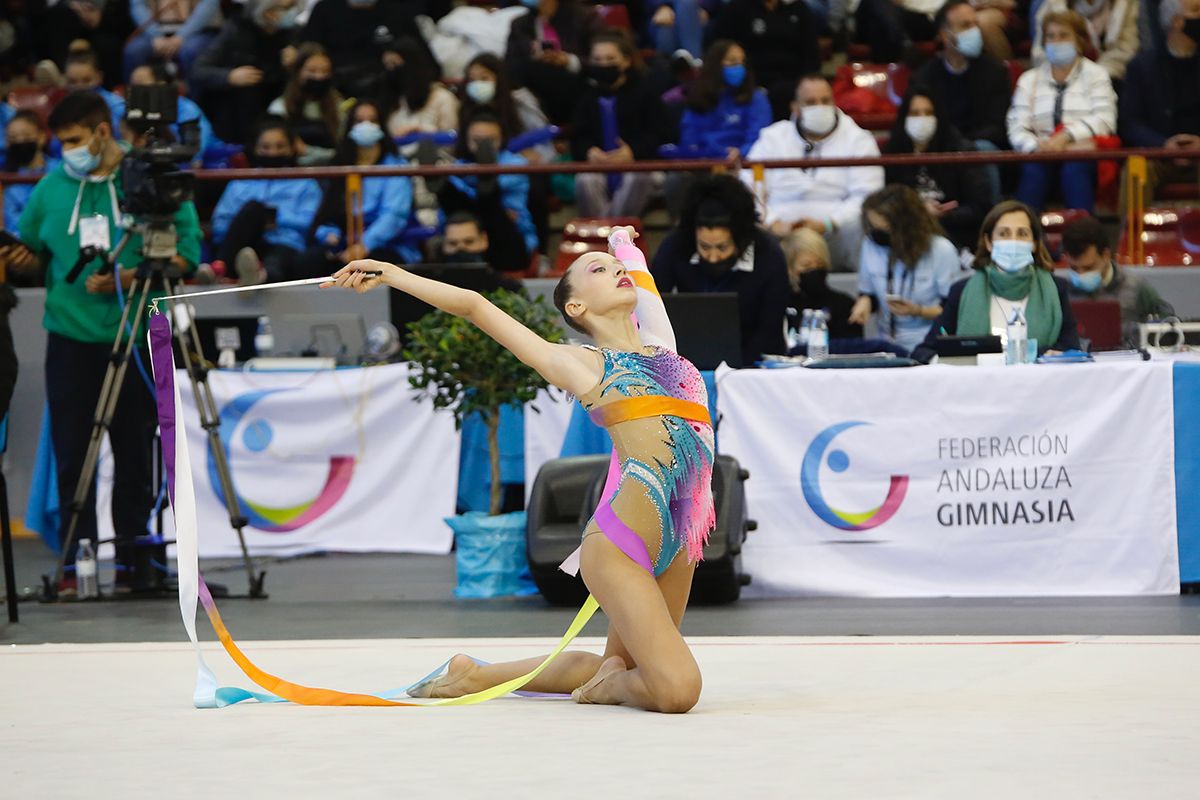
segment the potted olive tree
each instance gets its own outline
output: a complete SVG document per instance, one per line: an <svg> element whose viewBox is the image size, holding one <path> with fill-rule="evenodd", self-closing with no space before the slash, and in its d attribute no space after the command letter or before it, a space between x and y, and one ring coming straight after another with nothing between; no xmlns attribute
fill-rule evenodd
<svg viewBox="0 0 1200 800"><path fill-rule="evenodd" d="M489 597L530 592L532 585L519 580L526 567L525 512L501 514L502 494L500 464L499 425L501 408L510 405L522 405L533 401L546 383L537 373L469 321L445 312L435 311L408 325L409 339L403 355L414 367L409 383L433 402L435 408L450 410L460 431L467 418L477 414L486 427L490 469L490 512L471 512L446 519L456 535L458 583L454 593L459 597ZM532 298L502 289L488 296L497 307L548 341L562 342L562 331L557 322L557 312L542 297Z"/></svg>

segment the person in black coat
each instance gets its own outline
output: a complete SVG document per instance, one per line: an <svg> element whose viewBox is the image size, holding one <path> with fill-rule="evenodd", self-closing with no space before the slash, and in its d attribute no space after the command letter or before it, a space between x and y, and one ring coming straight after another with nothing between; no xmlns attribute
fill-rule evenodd
<svg viewBox="0 0 1200 800"><path fill-rule="evenodd" d="M739 300L741 346L744 366L751 366L765 354L785 354L784 325L785 311L790 293L786 261L776 238L758 226L753 195L737 178L726 174L704 177L695 184L682 211L679 226L665 238L654 257L650 269L660 292L736 292Z"/></svg>
<svg viewBox="0 0 1200 800"><path fill-rule="evenodd" d="M980 223L991 206L988 179L982 166L961 164L922 166L896 165L885 167L886 184L903 184L915 190L956 247L972 249L975 244ZM943 108L930 89L912 85L904 98L883 154L937 153L971 151L975 148L965 140L945 115Z"/></svg>
<svg viewBox="0 0 1200 800"><path fill-rule="evenodd" d="M854 298L829 286L827 280L831 265L829 249L822 235L808 228L801 227L794 230L783 239L781 244L786 260L791 290L787 305L787 323L789 330L798 332L803 321L803 311L807 309L828 311L828 328L830 340L862 339L864 334L863 325L849 322L854 303Z"/></svg>
<svg viewBox="0 0 1200 800"><path fill-rule="evenodd" d="M541 0L530 12L512 21L506 48L505 61L516 84L529 89L536 97L551 123L562 125L569 121L575 108L582 84L582 70L590 45L590 37L599 28L594 8L582 6L578 0Z"/></svg>
<svg viewBox="0 0 1200 800"><path fill-rule="evenodd" d="M215 40L193 65L190 82L218 137L227 142L246 142L272 99L281 95L288 78L284 61L293 37L294 7L292 0L248 0L242 15L227 22Z"/></svg>
<svg viewBox="0 0 1200 800"><path fill-rule="evenodd" d="M780 0L729 0L716 15L706 30L706 46L722 39L735 41L744 48L759 84L767 89L775 120L787 119L797 83L802 76L820 71L820 49L818 43L818 23L805 2L784 3Z"/></svg>

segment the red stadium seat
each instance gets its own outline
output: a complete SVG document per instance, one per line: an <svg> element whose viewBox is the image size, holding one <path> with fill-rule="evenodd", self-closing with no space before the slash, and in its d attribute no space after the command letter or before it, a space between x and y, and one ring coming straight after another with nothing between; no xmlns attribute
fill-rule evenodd
<svg viewBox="0 0 1200 800"><path fill-rule="evenodd" d="M1015 91L1018 80L1025 70L1025 67L1022 62L1015 60L1007 60L1003 62L1007 68L1009 73L1011 85L1011 90Z"/></svg>
<svg viewBox="0 0 1200 800"><path fill-rule="evenodd" d="M833 83L834 99L839 108L867 130L882 131L890 129L896 119L896 111L908 86L911 70L903 64L888 64L884 65L855 62L838 67Z"/></svg>
<svg viewBox="0 0 1200 800"><path fill-rule="evenodd" d="M1048 250L1056 265L1061 267L1066 266L1065 255L1062 246L1062 234L1066 225L1078 219L1088 216L1088 211L1080 209L1063 209L1044 212L1041 217L1045 242Z"/></svg>
<svg viewBox="0 0 1200 800"><path fill-rule="evenodd" d="M562 275L573 261L581 255L588 252L607 252L607 239L613 227L625 225L634 227L639 235L638 243L645 252L641 239L643 232L641 220L634 218L574 218L564 228L562 240L550 276Z"/></svg>
<svg viewBox="0 0 1200 800"><path fill-rule="evenodd" d="M1146 210L1143 216L1143 229L1142 240L1144 252L1143 261L1135 266L1192 266L1200 263L1200 209L1155 208ZM1129 232L1126 228L1122 233L1118 246L1117 257L1120 263L1129 264Z"/></svg>
<svg viewBox="0 0 1200 800"><path fill-rule="evenodd" d="M624 5L613 4L611 5L595 5L597 15L604 26L622 29L628 31L632 31L632 26L628 8Z"/></svg>
<svg viewBox="0 0 1200 800"><path fill-rule="evenodd" d="M1200 200L1200 187L1195 183L1172 183L1160 185L1156 191L1156 197L1161 200L1182 201L1191 201Z"/></svg>
<svg viewBox="0 0 1200 800"><path fill-rule="evenodd" d="M55 87L26 86L11 90L7 99L8 103L19 111L31 111L35 113L45 122L55 104L66 94L65 90Z"/></svg>

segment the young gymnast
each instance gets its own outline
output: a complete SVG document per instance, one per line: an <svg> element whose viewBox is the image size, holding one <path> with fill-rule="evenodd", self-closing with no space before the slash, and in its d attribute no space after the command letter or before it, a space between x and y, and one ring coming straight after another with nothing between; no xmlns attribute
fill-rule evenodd
<svg viewBox="0 0 1200 800"><path fill-rule="evenodd" d="M571 693L576 702L635 706L659 712L683 713L695 706L701 691L701 672L679 631L696 566L715 520L711 486L714 446L704 383L695 367L675 351L674 333L641 251L632 244L633 228L617 228L609 239L610 254L588 253L575 260L554 291L554 301L569 326L589 336L598 347L548 343L477 293L417 276L395 265L371 260L354 261L338 271L330 284L362 292L386 285L472 322L554 385L577 397L594 422L608 429L614 444L614 456L602 502L585 529L579 556L583 580L611 621L604 655L566 651L525 687L528 692ZM544 658L480 665L466 655L456 655L445 672L408 690L413 697L457 697L480 691L531 672Z"/></svg>

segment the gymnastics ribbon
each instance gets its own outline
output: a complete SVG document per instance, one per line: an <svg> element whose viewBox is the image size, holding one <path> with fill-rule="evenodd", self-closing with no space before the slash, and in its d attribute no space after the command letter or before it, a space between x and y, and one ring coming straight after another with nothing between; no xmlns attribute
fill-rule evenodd
<svg viewBox="0 0 1200 800"><path fill-rule="evenodd" d="M524 675L475 694L423 703L404 702L392 699L412 687L375 694L354 693L306 686L291 682L260 669L239 648L224 624L198 567L198 529L195 494L185 428L179 421L181 398L173 360L170 321L155 309L148 326L164 461L171 505L175 521L178 570L179 602L184 625L197 655L197 677L193 700L196 708L218 708L249 700L261 702L292 702L305 705L338 706L398 706L411 707L469 705L485 702L520 689L538 676L576 637L599 608L598 602L590 595L556 647L535 669ZM245 674L267 693L255 692L235 687L219 687L200 650L195 623L197 603L203 607L224 649ZM428 676L433 677L447 667L448 661Z"/></svg>

